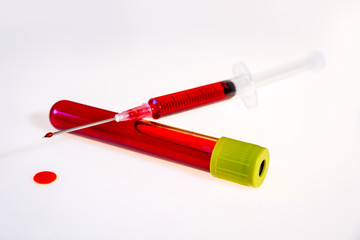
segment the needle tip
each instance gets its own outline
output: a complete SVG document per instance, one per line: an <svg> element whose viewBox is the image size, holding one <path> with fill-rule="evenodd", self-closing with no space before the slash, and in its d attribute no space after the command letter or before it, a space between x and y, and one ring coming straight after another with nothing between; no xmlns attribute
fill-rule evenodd
<svg viewBox="0 0 360 240"><path fill-rule="evenodd" d="M52 132L48 132L48 134L47 132L43 138L51 138L54 134Z"/></svg>

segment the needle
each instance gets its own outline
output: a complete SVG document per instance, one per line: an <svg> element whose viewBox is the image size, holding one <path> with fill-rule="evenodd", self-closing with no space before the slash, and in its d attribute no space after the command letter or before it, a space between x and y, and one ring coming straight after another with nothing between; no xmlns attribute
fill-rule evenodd
<svg viewBox="0 0 360 240"><path fill-rule="evenodd" d="M114 121L117 119L114 117L112 118L107 119L92 123L76 127L68 129L62 130L55 132L50 132L46 133L44 137L42 138L49 138L55 135L63 133L71 132L85 128L86 128L98 125L109 122Z"/></svg>

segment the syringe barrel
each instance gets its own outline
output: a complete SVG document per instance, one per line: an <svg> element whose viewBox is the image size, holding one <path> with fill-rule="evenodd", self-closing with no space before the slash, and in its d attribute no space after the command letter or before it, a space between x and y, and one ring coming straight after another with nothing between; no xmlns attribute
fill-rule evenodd
<svg viewBox="0 0 360 240"><path fill-rule="evenodd" d="M212 103L230 98L235 95L235 86L232 81L228 80L218 82L198 87L154 98L150 99L148 102L152 110L152 118L157 119L163 116L175 113L189 109Z"/></svg>
<svg viewBox="0 0 360 240"><path fill-rule="evenodd" d="M210 172L213 176L249 186L258 187L262 184L266 174L269 162L268 152L267 149L256 145L235 140L223 137L219 139L196 133L160 124L143 120L138 121L125 121L117 122L115 121L79 130L72 133L118 146L124 147L150 155L155 156L205 171ZM109 111L73 102L63 100L54 104L50 111L50 121L57 129L66 129L113 117L117 113Z"/></svg>

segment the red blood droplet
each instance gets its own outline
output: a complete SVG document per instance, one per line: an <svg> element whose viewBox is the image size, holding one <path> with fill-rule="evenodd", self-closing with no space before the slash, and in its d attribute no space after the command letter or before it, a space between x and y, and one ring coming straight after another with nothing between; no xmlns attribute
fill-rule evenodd
<svg viewBox="0 0 360 240"><path fill-rule="evenodd" d="M43 172L39 172L34 175L33 179L36 183L41 184L49 184L55 181L57 177L58 176L54 173L49 171L41 171Z"/></svg>
<svg viewBox="0 0 360 240"><path fill-rule="evenodd" d="M45 134L44 138L49 138L53 136L54 134L51 132L49 132Z"/></svg>

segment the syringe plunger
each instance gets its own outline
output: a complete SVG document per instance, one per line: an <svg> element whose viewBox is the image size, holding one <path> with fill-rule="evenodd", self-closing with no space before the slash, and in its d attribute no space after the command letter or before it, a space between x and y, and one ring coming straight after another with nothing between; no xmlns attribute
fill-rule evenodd
<svg viewBox="0 0 360 240"><path fill-rule="evenodd" d="M284 78L294 75L307 70L312 70L315 72L321 70L325 65L325 59L322 53L317 51L314 51L305 58L296 60L280 66L264 71L255 74L251 74L248 70L246 66L243 62L238 62L233 66L234 78L232 79L236 87L237 95L238 93L248 108L252 108L256 107L258 103L257 96L257 88L261 87Z"/></svg>

